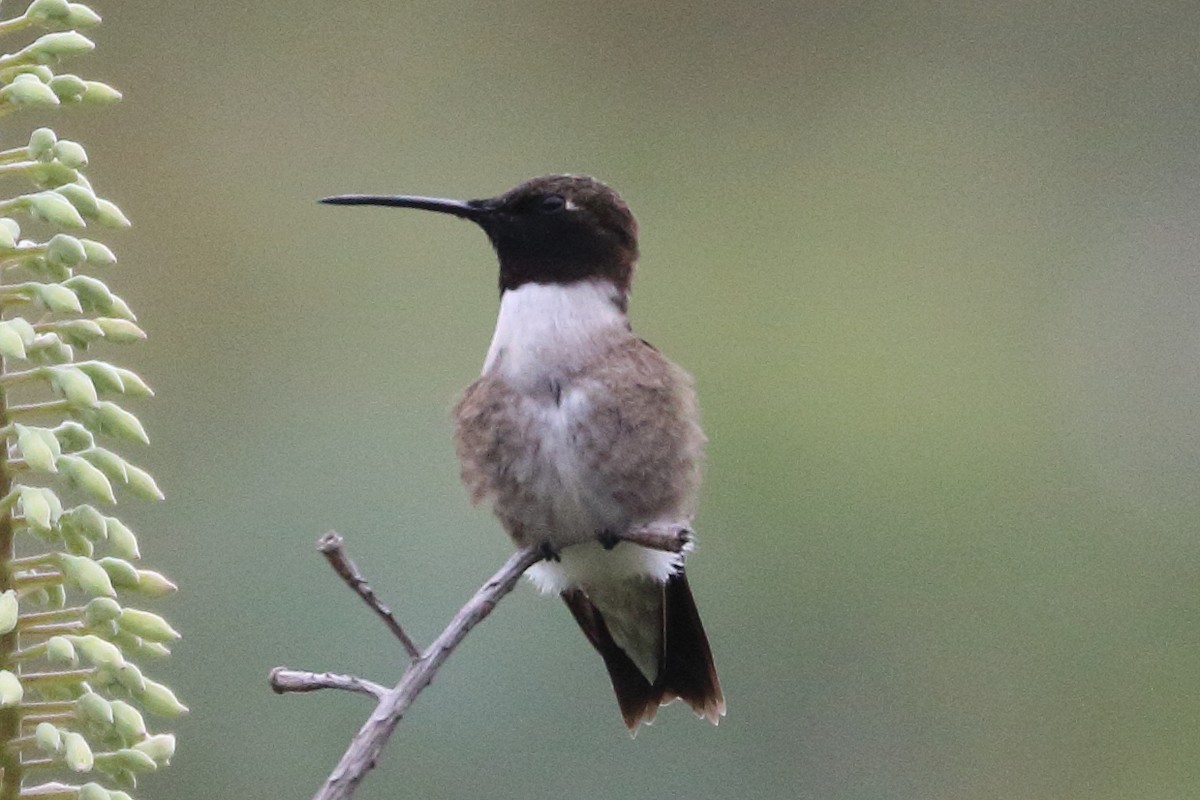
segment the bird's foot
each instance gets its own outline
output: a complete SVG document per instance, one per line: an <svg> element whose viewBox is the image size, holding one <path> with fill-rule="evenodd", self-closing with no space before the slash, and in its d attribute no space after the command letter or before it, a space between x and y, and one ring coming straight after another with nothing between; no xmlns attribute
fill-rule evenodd
<svg viewBox="0 0 1200 800"><path fill-rule="evenodd" d="M612 531L608 529L604 529L597 533L597 539L602 546L606 551L610 551L615 548L621 539Z"/></svg>
<svg viewBox="0 0 1200 800"><path fill-rule="evenodd" d="M559 551L554 548L549 542L544 542L540 544L539 549L542 559L548 561L561 562L561 557Z"/></svg>

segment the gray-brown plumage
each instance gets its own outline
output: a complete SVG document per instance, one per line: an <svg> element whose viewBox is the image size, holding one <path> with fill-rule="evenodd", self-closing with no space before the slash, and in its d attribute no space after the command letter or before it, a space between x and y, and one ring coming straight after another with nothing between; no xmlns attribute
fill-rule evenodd
<svg viewBox="0 0 1200 800"><path fill-rule="evenodd" d="M558 481L556 460L542 458L544 437L538 429L567 392L586 391L590 401L587 412L569 420L567 434L590 484L585 502L597 503L597 517L618 509L623 517L609 520L613 530L674 515L690 518L699 481L704 437L696 421L698 415L690 378L651 346L626 331L617 331L577 364L568 365L533 391L523 392L497 371L483 375L468 387L454 410L457 452L462 465L462 477L475 503L490 496L496 513L518 545L541 544L537 534L556 528L555 506L538 495L539 487ZM543 517L532 538L525 532L537 514ZM514 459L514 447L524 453Z"/></svg>

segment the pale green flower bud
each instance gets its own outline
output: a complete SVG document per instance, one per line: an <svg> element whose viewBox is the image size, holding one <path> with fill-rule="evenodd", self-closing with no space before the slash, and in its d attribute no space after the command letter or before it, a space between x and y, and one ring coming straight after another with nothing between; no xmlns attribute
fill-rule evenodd
<svg viewBox="0 0 1200 800"><path fill-rule="evenodd" d="M64 509L61 500L53 490L43 487L41 490L44 497L50 507L50 514L52 522L56 524Z"/></svg>
<svg viewBox="0 0 1200 800"><path fill-rule="evenodd" d="M147 731L142 715L135 707L122 700L113 700L110 704L113 712L115 728L124 741L129 742L139 740L145 736Z"/></svg>
<svg viewBox="0 0 1200 800"><path fill-rule="evenodd" d="M171 650L164 643L147 641L135 636L124 634L117 634L121 637L120 642L122 647L128 646L137 656L158 659L167 657L171 655Z"/></svg>
<svg viewBox="0 0 1200 800"><path fill-rule="evenodd" d="M65 554L59 554L60 566L65 577L90 594L97 596L107 596L114 597L116 593L109 575L100 563L89 558L78 557Z"/></svg>
<svg viewBox="0 0 1200 800"><path fill-rule="evenodd" d="M76 294L83 306L83 311L92 312L107 313L113 303L113 295L104 282L87 275L75 275L61 284Z"/></svg>
<svg viewBox="0 0 1200 800"><path fill-rule="evenodd" d="M85 607L85 618L88 625L97 625L118 619L122 611L120 604L114 599L107 597L97 597L89 601Z"/></svg>
<svg viewBox="0 0 1200 800"><path fill-rule="evenodd" d="M52 22L60 24L65 23L69 16L69 3L65 0L34 0L26 10L25 15L30 20L44 24Z"/></svg>
<svg viewBox="0 0 1200 800"><path fill-rule="evenodd" d="M85 450L94 446L94 437L84 426L74 421L65 421L53 429L54 434L64 449L71 451Z"/></svg>
<svg viewBox="0 0 1200 800"><path fill-rule="evenodd" d="M137 589L142 593L150 597L163 597L175 592L179 587L160 573L152 570L137 570Z"/></svg>
<svg viewBox="0 0 1200 800"><path fill-rule="evenodd" d="M55 283L49 284L36 284L34 289L39 301L51 311L62 313L82 313L82 308L79 299L74 292L62 285Z"/></svg>
<svg viewBox="0 0 1200 800"><path fill-rule="evenodd" d="M147 337L145 332L133 322L125 319L100 318L95 321L103 329L107 339L117 343L131 343L143 340Z"/></svg>
<svg viewBox="0 0 1200 800"><path fill-rule="evenodd" d="M120 377L124 393L132 397L149 397L154 396L154 392L144 380L137 374L131 370L121 367L113 367L113 369Z"/></svg>
<svg viewBox="0 0 1200 800"><path fill-rule="evenodd" d="M21 265L25 268L50 282L58 282L69 278L73 272L72 268L50 261L42 256L36 256L24 260Z"/></svg>
<svg viewBox="0 0 1200 800"><path fill-rule="evenodd" d="M100 267L110 266L116 263L117 260L111 249L101 243L88 239L81 239L88 263Z"/></svg>
<svg viewBox="0 0 1200 800"><path fill-rule="evenodd" d="M14 427L18 435L17 442L18 450L21 456L31 468L45 472L57 472L55 447L59 444L50 432L40 428L31 428L16 423Z"/></svg>
<svg viewBox="0 0 1200 800"><path fill-rule="evenodd" d="M116 204L103 198L96 198L97 207L94 218L97 223L106 227L115 228L127 228L131 226L131 222L123 213Z"/></svg>
<svg viewBox="0 0 1200 800"><path fill-rule="evenodd" d="M62 737L57 727L48 722L41 722L36 726L35 733L35 738L40 749L44 752L51 754L55 754L63 747Z"/></svg>
<svg viewBox="0 0 1200 800"><path fill-rule="evenodd" d="M53 430L41 427L33 427L29 429L35 435L39 437L50 451L55 459L61 454L61 446Z"/></svg>
<svg viewBox="0 0 1200 800"><path fill-rule="evenodd" d="M124 393L125 387L121 375L117 368L105 362L100 361L80 362L77 367L84 372L93 382L98 390L107 393Z"/></svg>
<svg viewBox="0 0 1200 800"><path fill-rule="evenodd" d="M125 769L136 773L147 772L156 770L158 765L152 756L140 749L134 748L127 748L112 752L113 765L121 769Z"/></svg>
<svg viewBox="0 0 1200 800"><path fill-rule="evenodd" d="M65 197L85 219L95 219L99 213L99 200L91 189L80 183L68 183L57 187L53 191ZM61 140L56 147L56 151L65 143ZM73 168L64 161L64 165Z"/></svg>
<svg viewBox="0 0 1200 800"><path fill-rule="evenodd" d="M121 633L115 621L102 622L91 627L90 632L112 642L122 649L123 655L132 655L124 649L124 644L116 639Z"/></svg>
<svg viewBox="0 0 1200 800"><path fill-rule="evenodd" d="M156 500L163 500L165 496L159 488L152 476L144 470L131 464L127 464L126 469L128 477L127 487L135 494L145 499Z"/></svg>
<svg viewBox="0 0 1200 800"><path fill-rule="evenodd" d="M136 321L136 316L122 298L114 294L113 299L112 306L108 312L108 316L132 321Z"/></svg>
<svg viewBox="0 0 1200 800"><path fill-rule="evenodd" d="M121 628L146 640L153 642L162 642L180 639L181 634L169 625L163 617L153 613L136 609L124 608L117 622Z"/></svg>
<svg viewBox="0 0 1200 800"><path fill-rule="evenodd" d="M30 179L38 188L51 189L66 184L80 182L82 176L79 172L56 161L45 163L37 163L28 167L26 173Z"/></svg>
<svg viewBox="0 0 1200 800"><path fill-rule="evenodd" d="M90 39L74 31L44 34L21 52L28 52L39 64L52 64L63 58L84 54L94 49L95 45Z"/></svg>
<svg viewBox="0 0 1200 800"><path fill-rule="evenodd" d="M86 692L75 702L78 710L85 718L112 726L114 720L113 711L108 700L94 692Z"/></svg>
<svg viewBox="0 0 1200 800"><path fill-rule="evenodd" d="M14 64L10 63L10 67L1 74L6 78L10 79L20 74L30 74L37 78L44 83L48 83L54 76L54 70L50 67L45 65L28 63Z"/></svg>
<svg viewBox="0 0 1200 800"><path fill-rule="evenodd" d="M77 319L58 323L57 331L58 335L75 347L86 347L94 341L104 337L104 332L94 320L88 319Z"/></svg>
<svg viewBox="0 0 1200 800"><path fill-rule="evenodd" d="M47 640L47 659L54 663L70 666L74 666L79 663L77 651L71 641L65 636L54 636Z"/></svg>
<svg viewBox="0 0 1200 800"><path fill-rule="evenodd" d="M93 464L112 480L124 483L128 481L128 464L120 457L104 448L95 447L79 454Z"/></svg>
<svg viewBox="0 0 1200 800"><path fill-rule="evenodd" d="M81 102L90 104L101 105L109 105L118 102L122 99L122 94L114 88L104 83L97 81L86 81L87 87L81 98Z"/></svg>
<svg viewBox="0 0 1200 800"><path fill-rule="evenodd" d="M13 81L0 89L0 99L15 106L27 108L49 108L57 106L60 102L58 97L52 89L35 75L28 73L23 73L16 76Z"/></svg>
<svg viewBox="0 0 1200 800"><path fill-rule="evenodd" d="M91 558L94 553L94 546L92 541L75 532L63 532L62 538L68 553L72 555Z"/></svg>
<svg viewBox="0 0 1200 800"><path fill-rule="evenodd" d="M52 77L48 82L49 86L61 102L80 102L87 89L87 82L76 75L70 74L60 74ZM75 168L86 165L86 160Z"/></svg>
<svg viewBox="0 0 1200 800"><path fill-rule="evenodd" d="M95 406L99 400L95 386L90 377L78 367L72 366L63 366L54 368L50 372L50 385L65 399L74 405L85 407Z"/></svg>
<svg viewBox="0 0 1200 800"><path fill-rule="evenodd" d="M18 317L4 321L4 324L13 328L21 336L22 340L27 346L31 344L36 336L35 330L29 322L22 318Z"/></svg>
<svg viewBox="0 0 1200 800"><path fill-rule="evenodd" d="M52 237L46 244L46 260L69 267L73 267L87 259L87 253L82 243L78 238L65 234L59 233Z"/></svg>
<svg viewBox="0 0 1200 800"><path fill-rule="evenodd" d="M28 429L35 435L40 438L49 450L55 459L61 454L61 446L54 430L42 427L32 427Z"/></svg>
<svg viewBox="0 0 1200 800"><path fill-rule="evenodd" d="M126 560L107 557L99 561L113 578L113 583L122 589L136 589L148 597L165 597L179 589L160 572L152 570L139 570ZM122 583L127 577L125 569L132 571L133 575L133 583ZM121 577L115 577L117 572Z"/></svg>
<svg viewBox="0 0 1200 800"><path fill-rule="evenodd" d="M67 766L74 772L85 772L90 771L94 763L93 754L86 740L78 733L71 731L64 731L62 735L63 739L63 755Z"/></svg>
<svg viewBox="0 0 1200 800"><path fill-rule="evenodd" d="M54 149L57 139L55 132L49 128L43 127L33 131L30 137L28 148L30 159L37 161L49 161L53 159Z"/></svg>
<svg viewBox="0 0 1200 800"><path fill-rule="evenodd" d="M7 670L0 670L0 708L8 708L19 704L22 700L24 696L24 692L23 687L15 674Z"/></svg>
<svg viewBox="0 0 1200 800"><path fill-rule="evenodd" d="M15 629L18 619L19 607L15 590L9 589L0 594L0 635L4 635L9 633Z"/></svg>
<svg viewBox="0 0 1200 800"><path fill-rule="evenodd" d="M69 4L68 26L73 27L81 28L92 27L100 24L102 18L96 12L86 5L79 3L73 2Z"/></svg>
<svg viewBox="0 0 1200 800"><path fill-rule="evenodd" d="M74 351L56 333L37 333L31 342L26 345L27 353L30 361L40 364L62 364L74 359ZM66 291L69 296L73 298L73 293ZM40 300L44 302L44 298L39 296ZM56 287L60 290L64 287Z"/></svg>
<svg viewBox="0 0 1200 800"><path fill-rule="evenodd" d="M57 461L57 465L68 478L73 485L85 491L98 500L110 503L116 502L111 483L101 470L86 460L77 456L64 454Z"/></svg>
<svg viewBox="0 0 1200 800"><path fill-rule="evenodd" d="M145 691L147 682L140 670L136 665L131 662L126 661L122 666L114 670L113 673L118 683L134 695L140 695Z"/></svg>
<svg viewBox="0 0 1200 800"><path fill-rule="evenodd" d="M0 354L7 358L22 359L26 358L25 342L15 326L11 324L12 320L0 322Z"/></svg>
<svg viewBox="0 0 1200 800"><path fill-rule="evenodd" d="M60 518L60 528L77 533L92 541L101 541L107 537L107 518L92 506L87 504L83 504L66 511Z"/></svg>
<svg viewBox="0 0 1200 800"><path fill-rule="evenodd" d="M10 359L26 359L26 352L23 343L18 335L14 333L10 327L0 324L0 355Z"/></svg>
<svg viewBox="0 0 1200 800"><path fill-rule="evenodd" d="M61 608L65 607L66 599L66 591L64 586L60 584L47 586L45 590L47 598L46 604L51 607Z"/></svg>
<svg viewBox="0 0 1200 800"><path fill-rule="evenodd" d="M102 400L96 407L98 420L101 428L104 432L121 438L138 441L148 444L149 440L145 431L137 417L114 403ZM161 496L155 487L153 496Z"/></svg>
<svg viewBox="0 0 1200 800"><path fill-rule="evenodd" d="M22 486L19 492L19 505L26 522L35 528L47 531L58 517L52 513L52 505L46 495L50 491L41 487L28 487Z"/></svg>
<svg viewBox="0 0 1200 800"><path fill-rule="evenodd" d="M187 713L189 709L179 701L173 692L166 686L150 680L145 679L145 688L141 696L142 704L148 712L161 716L174 717Z"/></svg>
<svg viewBox="0 0 1200 800"><path fill-rule="evenodd" d="M25 205L29 212L34 218L59 226L69 228L85 228L85 223L83 218L72 203L62 195L54 191L45 191L25 196Z"/></svg>
<svg viewBox="0 0 1200 800"><path fill-rule="evenodd" d="M78 796L78 800L113 800L113 794L108 791L105 787L95 782L89 782L80 787Z"/></svg>
<svg viewBox="0 0 1200 800"><path fill-rule="evenodd" d="M106 517L109 546L118 557L128 559L140 559L140 551L136 537L132 530L115 517Z"/></svg>
<svg viewBox="0 0 1200 800"><path fill-rule="evenodd" d="M38 254L19 259L18 264L25 269L48 282L58 282L69 278L73 272L72 268L51 260L43 254Z"/></svg>
<svg viewBox="0 0 1200 800"><path fill-rule="evenodd" d="M100 667L105 667L116 672L127 665L119 648L115 645L97 636L89 634L88 635L68 637L75 646L77 652L93 664Z"/></svg>
<svg viewBox="0 0 1200 800"><path fill-rule="evenodd" d="M106 571L114 586L124 589L139 589L141 580L139 572L132 564L125 560L109 556L100 559L96 562Z"/></svg>
<svg viewBox="0 0 1200 800"><path fill-rule="evenodd" d="M138 750L151 757L156 764L163 765L168 764L175 751L176 743L175 736L170 734L156 734L134 745L134 749Z"/></svg>

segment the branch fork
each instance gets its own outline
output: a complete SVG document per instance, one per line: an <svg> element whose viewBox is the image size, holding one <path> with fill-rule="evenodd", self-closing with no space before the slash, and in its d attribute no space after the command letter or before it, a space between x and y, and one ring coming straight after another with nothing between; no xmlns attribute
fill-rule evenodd
<svg viewBox="0 0 1200 800"><path fill-rule="evenodd" d="M299 693L333 688L368 695L377 701L376 708L354 737L342 758L314 796L313 800L344 800L351 797L368 772L374 767L383 748L404 714L473 627L487 617L503 597L511 592L523 573L547 556L543 549L535 546L519 549L469 600L428 648L421 651L403 629L393 613L376 595L352 560L346 555L343 537L331 530L318 539L317 548L335 572L385 624L411 659L399 682L391 689L358 676L326 672L320 673L277 667L270 672L269 684L276 693ZM624 542L662 551L678 553L690 550L694 542L692 531L686 525L675 523L656 523L636 527L620 533L606 532L599 538L608 549Z"/></svg>

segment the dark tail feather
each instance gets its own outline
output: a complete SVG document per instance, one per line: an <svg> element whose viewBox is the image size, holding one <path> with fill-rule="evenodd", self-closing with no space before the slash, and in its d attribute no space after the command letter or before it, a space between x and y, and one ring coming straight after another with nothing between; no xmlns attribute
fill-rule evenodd
<svg viewBox="0 0 1200 800"><path fill-rule="evenodd" d="M715 725L725 713L725 704L707 638L685 574L681 570L664 585L664 657L658 682L663 686L666 702L676 696L686 702L698 715L707 719Z"/></svg>
<svg viewBox="0 0 1200 800"><path fill-rule="evenodd" d="M635 730L639 722L653 720L664 694L663 689L650 684L627 654L614 641L599 611L582 590L572 589L562 593L562 597L591 644L601 655L609 674L625 723L631 730Z"/></svg>
<svg viewBox="0 0 1200 800"><path fill-rule="evenodd" d="M725 712L725 706L708 642L685 575L681 570L662 587L662 612L659 623L663 626L663 647L657 679L651 684L621 647L615 643L602 614L582 590L574 589L563 592L562 597L588 639L604 660L625 722L631 731L635 731L639 723L653 721L659 706L676 698L682 699L700 716L716 725Z"/></svg>

